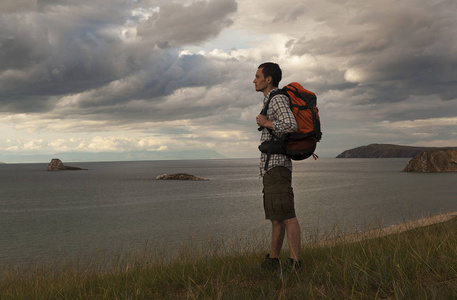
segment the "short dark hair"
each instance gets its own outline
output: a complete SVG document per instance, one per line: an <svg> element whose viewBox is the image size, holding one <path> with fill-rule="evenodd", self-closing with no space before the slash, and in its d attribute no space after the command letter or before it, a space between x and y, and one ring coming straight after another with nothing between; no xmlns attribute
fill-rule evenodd
<svg viewBox="0 0 457 300"><path fill-rule="evenodd" d="M272 84L274 87L278 87L280 80L281 82L282 76L282 72L278 64L270 62L265 62L267 63L263 63L257 68L262 68L262 72L265 78L269 77L267 76L272 76Z"/></svg>

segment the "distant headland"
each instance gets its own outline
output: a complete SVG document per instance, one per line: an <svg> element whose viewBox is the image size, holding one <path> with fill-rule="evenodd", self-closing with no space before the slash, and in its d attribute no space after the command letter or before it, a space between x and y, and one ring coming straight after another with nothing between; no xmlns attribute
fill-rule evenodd
<svg viewBox="0 0 457 300"><path fill-rule="evenodd" d="M420 153L424 151L439 150L457 150L457 147L421 147L407 146L388 144L369 144L371 145L363 146L344 151L335 158L406 158L413 157Z"/></svg>

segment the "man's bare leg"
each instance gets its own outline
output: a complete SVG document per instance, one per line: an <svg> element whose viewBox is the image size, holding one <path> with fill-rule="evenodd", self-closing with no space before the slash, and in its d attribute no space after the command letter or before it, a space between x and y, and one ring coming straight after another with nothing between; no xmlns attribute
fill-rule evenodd
<svg viewBox="0 0 457 300"><path fill-rule="evenodd" d="M287 234L288 242L290 250L290 258L294 259L296 261L300 260L299 259L299 254L300 250L301 236L300 227L298 221L296 217L292 218L284 221L285 227Z"/></svg>
<svg viewBox="0 0 457 300"><path fill-rule="evenodd" d="M284 221L271 220L272 224L272 233L271 248L270 257L273 258L278 258L282 247L285 235L286 225Z"/></svg>

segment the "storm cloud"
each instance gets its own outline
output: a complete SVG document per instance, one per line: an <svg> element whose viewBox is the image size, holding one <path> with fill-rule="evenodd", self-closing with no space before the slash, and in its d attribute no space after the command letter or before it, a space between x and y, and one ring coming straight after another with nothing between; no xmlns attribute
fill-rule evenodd
<svg viewBox="0 0 457 300"><path fill-rule="evenodd" d="M300 37L296 42L290 44L291 54L300 56L307 54L320 57L330 57L345 60L346 66L345 77L347 81L375 88L367 91L370 95L365 101L380 101L393 102L405 100L411 95L438 95L444 100L454 99L457 92L456 78L457 66L457 39L455 33L457 26L456 12L457 4L452 1L429 2L423 1L406 1L398 2L386 1L382 4L362 3L355 1L340 1L339 5L341 12L323 23L332 29L333 33L309 39L306 35ZM361 4L357 14L346 8Z"/></svg>
<svg viewBox="0 0 457 300"><path fill-rule="evenodd" d="M51 5L44 0L34 11L27 14L10 13L2 14L0 21L0 39L1 43L0 62L0 109L13 112L42 111L49 109L54 96L82 93L97 94L97 89L104 93L111 86L118 86L121 81L125 88L118 95L115 91L90 99L81 99L80 106L97 106L140 98L163 96L183 87L210 85L217 81L217 75L211 61L199 55L180 57L177 49L166 47L162 49L159 45L186 44L203 41L218 34L224 27L229 26L231 22L227 15L236 10L236 3L228 1L198 2L186 7L179 4L168 3L148 19L135 21L140 13L134 14L135 6L112 8L109 2L98 1L100 6L87 3L77 5ZM192 29L203 27L201 23L208 16L212 16L212 22L218 25L205 32ZM149 19L159 14L157 26L146 29ZM169 21L181 25L176 28L169 28ZM131 31L138 31L138 36L130 36ZM126 88L136 92L125 92ZM130 83L130 87L125 87L126 82ZM185 33L181 30L185 28L189 28ZM173 31L182 34L174 35Z"/></svg>
<svg viewBox="0 0 457 300"><path fill-rule="evenodd" d="M173 47L199 43L218 36L221 31L233 23L229 16L236 11L237 5L236 1L214 0L210 2L202 1L195 2L188 5L170 2L162 6L156 11L146 20L140 23L138 27L138 36L151 40L160 47Z"/></svg>
<svg viewBox="0 0 457 300"><path fill-rule="evenodd" d="M252 82L257 66L264 61L276 61L281 65L284 75L282 85L295 80L317 93L325 137L318 147L322 154L333 156L346 149L374 142L434 146L455 146L457 142L457 2L449 0L431 2L418 0L370 2L359 0L326 0L318 2L291 0L285 2L252 0L165 1L157 0L105 0L87 1L3 0L0 5L0 129L5 137L0 142L0 153L52 153L58 151L112 151L184 149L213 149L231 157L257 156L258 134L254 120L261 108L262 95L255 93Z"/></svg>

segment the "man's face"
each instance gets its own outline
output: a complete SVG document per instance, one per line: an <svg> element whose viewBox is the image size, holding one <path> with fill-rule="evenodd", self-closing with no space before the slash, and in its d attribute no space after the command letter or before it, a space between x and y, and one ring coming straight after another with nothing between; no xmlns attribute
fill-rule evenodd
<svg viewBox="0 0 457 300"><path fill-rule="evenodd" d="M261 92L265 91L268 87L268 85L267 78L265 78L263 72L262 73L263 68L259 68L256 73L255 78L253 82L255 85L255 87L256 91Z"/></svg>

